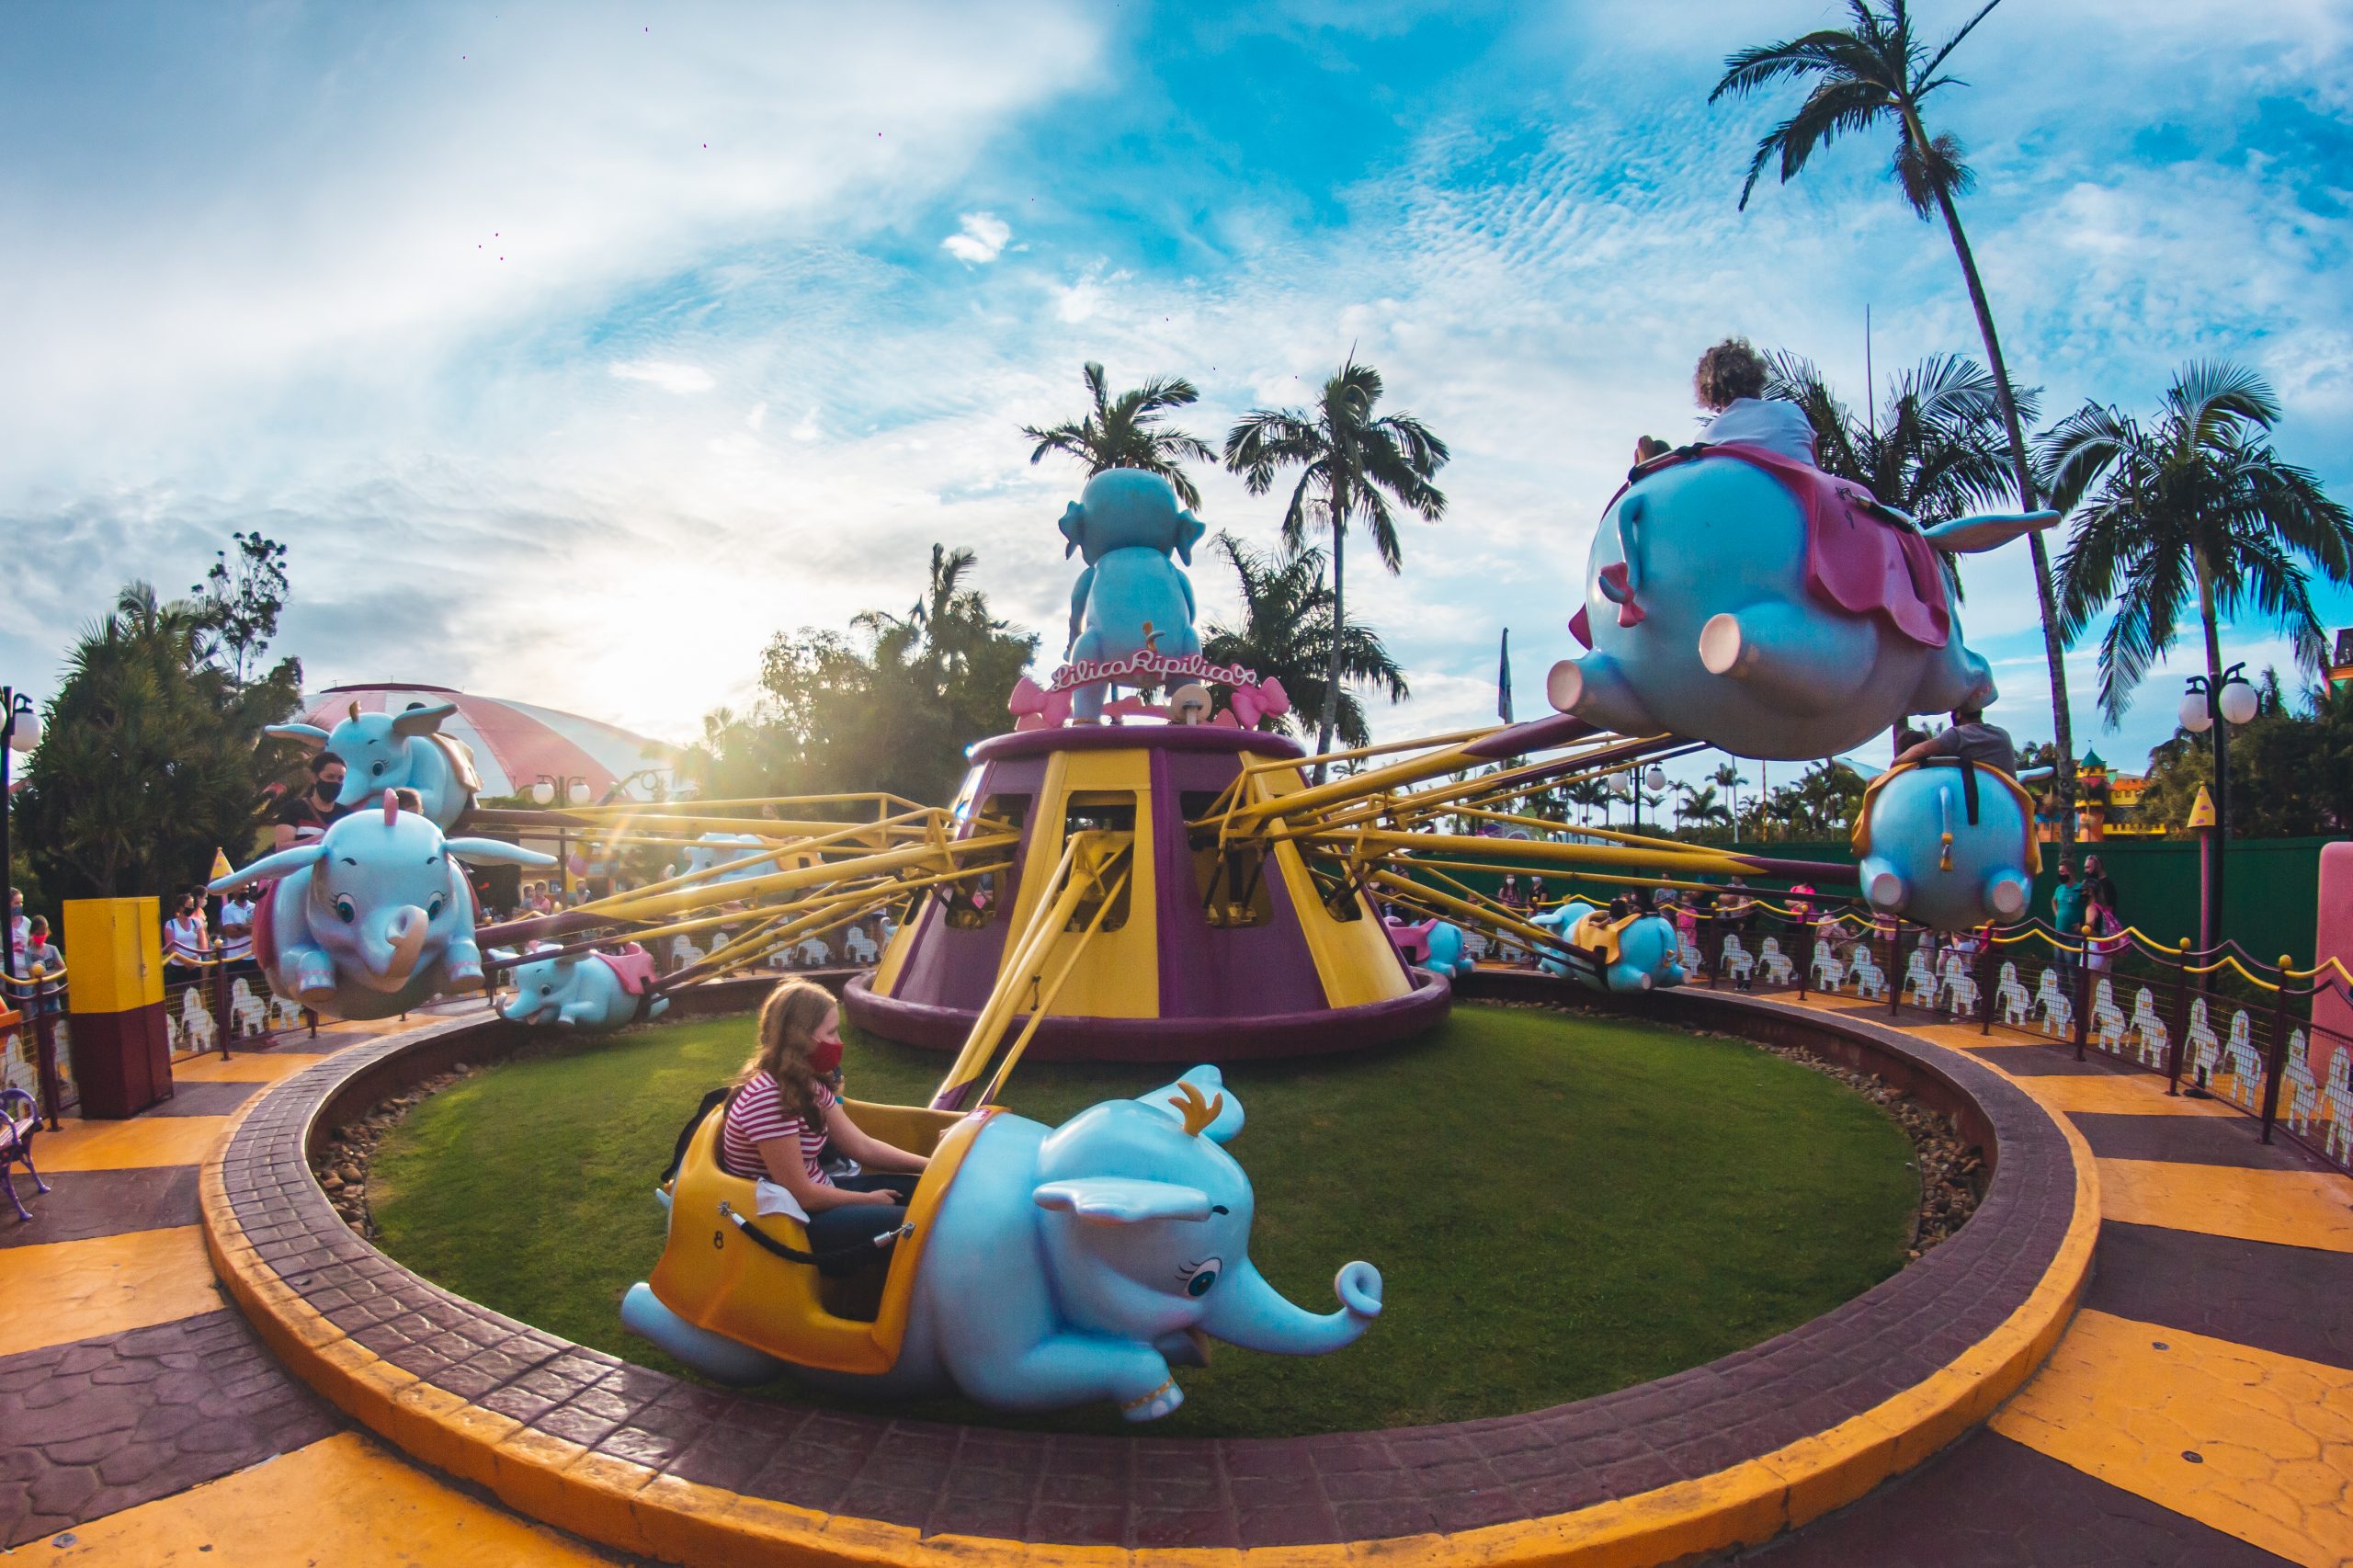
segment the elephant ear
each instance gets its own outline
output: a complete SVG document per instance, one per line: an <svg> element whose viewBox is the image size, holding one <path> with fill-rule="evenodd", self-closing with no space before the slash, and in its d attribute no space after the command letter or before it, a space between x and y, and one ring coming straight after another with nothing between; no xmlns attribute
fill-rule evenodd
<svg viewBox="0 0 2353 1568"><path fill-rule="evenodd" d="M1180 512L1177 518L1178 527L1176 546L1176 552L1186 565L1192 563L1192 549L1206 531L1206 526L1188 508Z"/></svg>
<svg viewBox="0 0 2353 1568"><path fill-rule="evenodd" d="M317 726L306 723L289 723L266 726L264 733L273 737L296 740L313 750L324 748L330 738L330 733Z"/></svg>
<svg viewBox="0 0 2353 1568"><path fill-rule="evenodd" d="M1067 505L1059 526L1067 541L1065 554L1066 558L1079 549L1085 533L1085 511L1081 503L1074 502Z"/></svg>
<svg viewBox="0 0 2353 1568"><path fill-rule="evenodd" d="M226 877L207 883L208 892L219 893L253 881L276 881L318 862L329 852L322 840L267 856Z"/></svg>
<svg viewBox="0 0 2353 1568"><path fill-rule="evenodd" d="M1040 1209L1074 1214L1083 1222L1098 1225L1128 1225L1157 1220L1207 1220L1212 1211L1210 1196L1200 1189L1176 1184L1118 1176L1098 1176L1047 1182L1033 1189L1032 1199Z"/></svg>
<svg viewBox="0 0 2353 1568"><path fill-rule="evenodd" d="M395 717L392 722L392 732L396 736L410 737L436 733L443 720L457 712L455 703L444 701L436 703L413 705Z"/></svg>
<svg viewBox="0 0 2353 1568"><path fill-rule="evenodd" d="M557 864L554 857L494 839L472 837L448 839L444 846L449 855L471 863L483 864L511 864L519 866L548 867Z"/></svg>

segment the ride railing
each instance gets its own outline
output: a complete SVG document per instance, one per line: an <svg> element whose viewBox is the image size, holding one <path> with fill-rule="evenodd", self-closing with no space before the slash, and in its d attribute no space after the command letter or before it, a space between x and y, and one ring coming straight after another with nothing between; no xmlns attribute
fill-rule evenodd
<svg viewBox="0 0 2353 1568"><path fill-rule="evenodd" d="M2314 1023L2313 1000L2325 992L2353 999L2353 978L2336 959L2306 970L2259 963L2231 941L2203 951L2155 943L2135 930L2070 938L2039 920L1956 937L1887 918L1756 900L1742 909L1711 913L1685 928L1684 960L1692 983L1767 993L1839 995L1882 1006L1899 1021L1936 1021L1975 1028L1981 1036L2052 1044L2165 1078L2167 1093L2209 1098L2257 1120L2264 1143L2282 1135L2330 1165L2353 1173L2353 1036Z"/></svg>
<svg viewBox="0 0 2353 1568"><path fill-rule="evenodd" d="M30 1095L52 1131L65 1108L78 1105L80 1096L72 1080L66 970L34 965L27 975L0 976L0 1010L17 1019L0 1029L0 1091L19 1090Z"/></svg>
<svg viewBox="0 0 2353 1568"><path fill-rule="evenodd" d="M216 1051L226 1056L235 1045L256 1049L300 1031L314 1036L318 1019L300 1003L274 994L259 967L249 958L230 958L218 943L210 956L173 955L166 963L164 1010L172 1060L178 1062Z"/></svg>

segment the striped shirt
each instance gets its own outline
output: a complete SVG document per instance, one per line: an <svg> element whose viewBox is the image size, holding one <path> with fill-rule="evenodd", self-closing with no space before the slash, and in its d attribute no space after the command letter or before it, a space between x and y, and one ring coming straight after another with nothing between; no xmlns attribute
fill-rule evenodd
<svg viewBox="0 0 2353 1568"><path fill-rule="evenodd" d="M813 1127L803 1118L786 1116L782 1110L780 1086L772 1075L761 1072L741 1086L728 1105L722 1131L721 1157L722 1166L738 1176L754 1180L768 1175L757 1145L769 1140L798 1137L807 1177L820 1185L831 1184L818 1159L827 1137L822 1119ZM836 1103L835 1096L821 1084L816 1086L816 1099L821 1113Z"/></svg>

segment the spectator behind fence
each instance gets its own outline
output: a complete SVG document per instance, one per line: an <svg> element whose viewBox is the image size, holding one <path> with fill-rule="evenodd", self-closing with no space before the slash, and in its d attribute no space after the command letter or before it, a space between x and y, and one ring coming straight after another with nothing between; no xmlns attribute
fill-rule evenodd
<svg viewBox="0 0 2353 1568"><path fill-rule="evenodd" d="M194 979L200 971L200 960L206 956L204 924L191 895L183 893L175 903L173 916L165 924L164 939L166 980L175 982Z"/></svg>
<svg viewBox="0 0 2353 1568"><path fill-rule="evenodd" d="M282 850L322 837L330 824L348 812L335 803L347 776L345 761L331 753L322 752L312 756L309 765L313 776L310 787L299 792L290 792L278 812L273 832L273 850Z"/></svg>
<svg viewBox="0 0 2353 1568"><path fill-rule="evenodd" d="M233 889L222 900L219 916L223 958L233 972L249 972L257 969L253 955L253 928L255 915L252 886Z"/></svg>
<svg viewBox="0 0 2353 1568"><path fill-rule="evenodd" d="M35 915L28 920L28 942L25 954L26 965L19 978L29 977L33 967L39 967L45 976L54 976L64 969L64 961L61 950L51 941L49 923L44 916ZM56 1012L60 983L45 977L28 1011L40 1013Z"/></svg>
<svg viewBox="0 0 2353 1568"><path fill-rule="evenodd" d="M2109 914L2120 922L2122 917L2115 882L2106 874L2100 855L2092 854L2086 857L2084 864L2084 883L2087 895L2105 907Z"/></svg>
<svg viewBox="0 0 2353 1568"><path fill-rule="evenodd" d="M19 890L12 886L9 890L9 927L8 937L12 960L10 973L19 977L25 974L28 939L28 923L23 908L23 895Z"/></svg>

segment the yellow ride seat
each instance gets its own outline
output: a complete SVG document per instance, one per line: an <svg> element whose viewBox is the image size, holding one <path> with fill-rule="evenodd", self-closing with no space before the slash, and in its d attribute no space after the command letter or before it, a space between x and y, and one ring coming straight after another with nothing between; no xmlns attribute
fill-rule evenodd
<svg viewBox="0 0 2353 1568"><path fill-rule="evenodd" d="M1605 964L1614 964L1620 960L1620 937L1625 928L1640 915L1630 915L1612 921L1605 909L1597 909L1578 921L1570 937L1573 945L1600 953Z"/></svg>
<svg viewBox="0 0 2353 1568"><path fill-rule="evenodd" d="M757 1216L756 1182L729 1173L718 1157L724 1111L717 1108L698 1126L670 1187L668 1241L648 1284L661 1303L689 1323L800 1366L858 1374L883 1374L895 1365L904 1338L915 1279L939 1205L975 1138L996 1107L962 1116L922 1108L843 1102L862 1131L900 1147L931 1153L908 1207L905 1222L913 1229L892 1249L873 1321L837 1315L824 1303L818 1268L775 1256L742 1233L730 1216L738 1216L779 1244L804 1252L810 1248L804 1226L786 1216Z"/></svg>

